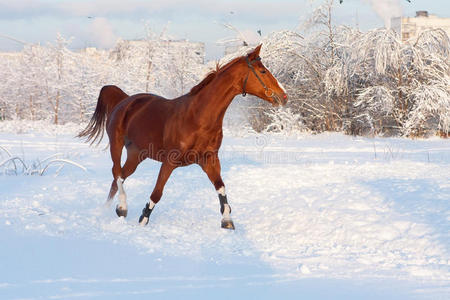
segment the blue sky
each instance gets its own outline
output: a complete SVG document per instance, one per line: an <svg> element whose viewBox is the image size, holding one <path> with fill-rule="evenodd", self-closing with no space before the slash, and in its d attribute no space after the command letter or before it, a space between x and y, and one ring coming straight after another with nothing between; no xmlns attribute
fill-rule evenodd
<svg viewBox="0 0 450 300"><path fill-rule="evenodd" d="M168 34L173 37L206 42L207 57L216 58L221 56L221 48L216 45L217 40L233 36L235 33L224 27L222 23L229 23L248 35L254 35L258 29L264 34L283 29L297 29L302 19L306 18L311 9L311 0L222 0L218 1L198 0L183 1L179 0L154 0L150 1L136 0L125 1L105 0L0 0L0 51L16 51L21 49L22 45L6 37L11 37L27 43L39 43L44 44L55 40L57 31L66 37L73 37L71 48L80 48L88 46L110 47L118 37L126 39L138 39L144 36L144 24L147 22L154 32L160 32L164 27L168 27ZM335 0L335 20L337 24L358 25L363 30L384 26L384 21L380 15L399 10L405 15L414 16L416 10L427 10L442 17L450 17L450 0L411 0L411 4L404 0L345 0L341 5ZM315 6L322 1L312 1ZM380 4L385 8L378 7L378 15L375 11Z"/></svg>

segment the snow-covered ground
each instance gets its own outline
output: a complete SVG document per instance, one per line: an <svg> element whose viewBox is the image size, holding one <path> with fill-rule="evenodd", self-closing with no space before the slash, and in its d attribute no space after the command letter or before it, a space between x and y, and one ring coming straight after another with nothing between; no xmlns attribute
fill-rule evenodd
<svg viewBox="0 0 450 300"><path fill-rule="evenodd" d="M73 137L74 133L50 131L43 133L0 133L0 145L30 165L56 153L86 167L87 172L70 164L60 170L56 163L43 175L4 175L9 167L0 169L0 299L67 299L71 298L122 299L149 297L153 299L230 299L419 299L450 299L450 141L442 139L414 140L390 138L357 138L337 134L303 135L288 137L273 135L247 135L235 138L226 132L221 152L223 175L236 228L234 232L221 229L218 199L215 190L199 167L193 166L177 169L167 183L164 196L153 212L148 227L137 227L137 219L151 192L160 164L149 159L124 183L130 205L127 220L117 218L113 208L103 208L111 180L111 163L105 143L94 149ZM0 149L0 161L6 159L6 151Z"/></svg>

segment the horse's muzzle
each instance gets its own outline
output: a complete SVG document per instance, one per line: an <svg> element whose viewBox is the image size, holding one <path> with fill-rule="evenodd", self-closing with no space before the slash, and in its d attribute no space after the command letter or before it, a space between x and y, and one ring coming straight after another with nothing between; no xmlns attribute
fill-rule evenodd
<svg viewBox="0 0 450 300"><path fill-rule="evenodd" d="M288 99L288 98L287 94L283 93L282 95L278 95L275 93L273 93L271 97L272 97L273 101L273 105L276 106L283 106L287 103Z"/></svg>

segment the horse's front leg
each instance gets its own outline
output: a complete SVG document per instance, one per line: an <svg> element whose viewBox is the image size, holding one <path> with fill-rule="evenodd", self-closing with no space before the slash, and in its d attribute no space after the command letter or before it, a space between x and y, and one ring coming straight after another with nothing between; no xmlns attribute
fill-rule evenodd
<svg viewBox="0 0 450 300"><path fill-rule="evenodd" d="M149 201L144 208L141 215L139 219L139 224L143 226L148 225L150 215L154 207L158 202L162 196L164 187L173 170L177 167L169 162L163 162L160 169L156 184L150 197Z"/></svg>
<svg viewBox="0 0 450 300"><path fill-rule="evenodd" d="M203 160L200 164L203 170L207 175L211 182L214 186L218 194L220 205L220 211L222 215L221 227L226 229L235 230L234 224L230 216L231 212L231 208L228 203L224 184L220 174L221 172L221 168L219 159L217 155Z"/></svg>

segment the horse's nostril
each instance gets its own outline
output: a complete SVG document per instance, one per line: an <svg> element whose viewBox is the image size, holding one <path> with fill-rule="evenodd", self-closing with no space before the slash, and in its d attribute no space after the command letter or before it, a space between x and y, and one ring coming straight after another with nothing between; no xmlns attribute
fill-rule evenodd
<svg viewBox="0 0 450 300"><path fill-rule="evenodd" d="M282 104L285 105L287 103L288 99L288 98L287 94L285 94L283 95Z"/></svg>

